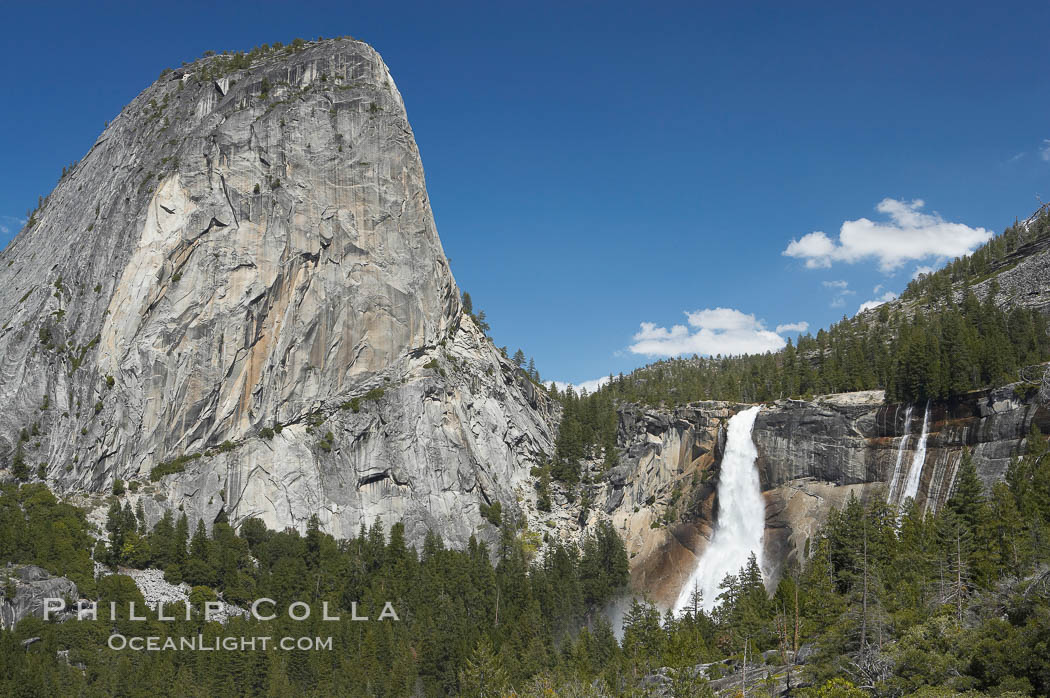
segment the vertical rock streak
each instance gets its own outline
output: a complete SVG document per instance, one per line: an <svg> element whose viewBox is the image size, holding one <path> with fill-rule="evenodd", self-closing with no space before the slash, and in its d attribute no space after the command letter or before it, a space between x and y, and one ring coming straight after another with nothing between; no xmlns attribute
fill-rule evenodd
<svg viewBox="0 0 1050 698"><path fill-rule="evenodd" d="M763 537L765 525L765 504L762 496L759 475L755 463L758 453L752 438L752 429L761 406L754 406L735 415L729 420L726 448L720 470L718 490L718 520L710 543L699 559L696 568L681 591L673 609L676 614L688 606L695 588L703 592L703 607L710 611L716 604L719 586L726 574L735 574L747 564L749 556L754 552L761 568L763 553Z"/></svg>
<svg viewBox="0 0 1050 698"><path fill-rule="evenodd" d="M910 437L910 425L912 416L913 406L908 404L905 416L903 435L899 445L896 457L895 465L887 495L887 503L892 503L896 501L895 497L900 483L901 468L905 451Z"/></svg>
<svg viewBox="0 0 1050 698"><path fill-rule="evenodd" d="M926 450L929 427L930 405L927 401L920 438L910 467L903 491L899 500L899 504L906 502L909 498L913 498L917 495L921 479L922 470L926 457Z"/></svg>

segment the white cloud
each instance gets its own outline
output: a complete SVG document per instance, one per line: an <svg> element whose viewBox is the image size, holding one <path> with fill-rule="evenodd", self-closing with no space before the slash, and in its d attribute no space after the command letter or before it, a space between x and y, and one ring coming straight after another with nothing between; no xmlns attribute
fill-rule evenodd
<svg viewBox="0 0 1050 698"><path fill-rule="evenodd" d="M821 231L811 232L792 242L783 250L782 255L805 260L806 268L829 268L835 262L854 263L869 259L877 260L882 271L889 274L908 261L937 257L951 258L968 254L992 237L992 233L984 228L972 228L964 224L947 222L938 213L922 213L924 202L918 199L909 202L885 198L875 208L889 217L889 221L878 222L863 218L843 222L837 242ZM1047 142L1047 159L1050 159L1050 138Z"/></svg>
<svg viewBox="0 0 1050 698"><path fill-rule="evenodd" d="M879 306L885 303L897 299L897 294L887 291L880 297L862 303L857 312L858 314Z"/></svg>
<svg viewBox="0 0 1050 698"><path fill-rule="evenodd" d="M27 220L24 218L14 216L0 215L0 234L6 235L12 233L12 225L16 231L17 230L24 226Z"/></svg>
<svg viewBox="0 0 1050 698"><path fill-rule="evenodd" d="M935 270L935 268L931 266L917 266L914 271L911 279L916 279L920 276L933 273Z"/></svg>
<svg viewBox="0 0 1050 698"><path fill-rule="evenodd" d="M1039 152L1041 159L1045 161L1050 161L1050 139L1044 139Z"/></svg>
<svg viewBox="0 0 1050 698"><path fill-rule="evenodd" d="M787 342L778 332L793 325L780 325L777 332L766 329L764 323L752 315L728 307L686 312L688 326L677 324L668 329L649 322L642 322L640 331L633 336L634 343L629 346L630 352L651 356L710 355L733 355L762 353L779 350Z"/></svg>
<svg viewBox="0 0 1050 698"><path fill-rule="evenodd" d="M799 321L801 322L782 324L777 326L775 330L776 334L782 334L786 332L795 332L802 333L807 331L809 326L808 322L804 321Z"/></svg>
<svg viewBox="0 0 1050 698"><path fill-rule="evenodd" d="M845 307L845 297L851 295L855 295L855 291L849 289L847 280L833 280L831 281L823 281L822 284L825 288L833 289L837 292L830 302L830 307L835 308Z"/></svg>
<svg viewBox="0 0 1050 698"><path fill-rule="evenodd" d="M609 382L609 376L605 376L591 380L583 381L579 383L573 383L558 381L547 381L548 388L552 382L559 390L563 392L571 386L576 393L580 393L585 390L588 393L593 393L600 387Z"/></svg>

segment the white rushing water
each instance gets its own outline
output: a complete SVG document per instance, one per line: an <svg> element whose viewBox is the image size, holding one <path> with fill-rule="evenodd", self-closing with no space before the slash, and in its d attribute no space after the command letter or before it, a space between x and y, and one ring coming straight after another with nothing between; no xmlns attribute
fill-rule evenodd
<svg viewBox="0 0 1050 698"><path fill-rule="evenodd" d="M760 406L754 406L735 415L729 420L726 448L721 464L717 494L718 518L711 541L697 562L697 566L682 589L672 611L678 616L688 606L695 587L703 593L703 608L710 611L716 604L720 584L726 574L737 574L747 563L752 551L762 567L762 544L765 522L765 508L755 463L757 452L751 434Z"/></svg>
<svg viewBox="0 0 1050 698"><path fill-rule="evenodd" d="M930 405L927 401L920 438L909 470L907 479L900 497L897 503L902 504L909 498L914 498L917 494L921 479L922 470L926 456L926 447L929 425Z"/></svg>
<svg viewBox="0 0 1050 698"><path fill-rule="evenodd" d="M910 435L910 427L913 408L910 404L906 410L903 435L897 452L895 465L887 496L887 502L892 503L896 501L894 497L900 482L901 468L904 454Z"/></svg>

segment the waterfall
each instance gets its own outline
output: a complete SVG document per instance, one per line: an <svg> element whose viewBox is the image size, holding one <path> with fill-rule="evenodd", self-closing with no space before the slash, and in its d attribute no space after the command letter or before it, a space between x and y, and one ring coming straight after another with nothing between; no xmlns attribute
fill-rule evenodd
<svg viewBox="0 0 1050 698"><path fill-rule="evenodd" d="M721 464L717 494L718 518L710 543L701 555L693 572L683 587L673 608L675 615L680 614L689 604L694 588L703 592L703 607L710 611L716 604L720 584L726 574L735 574L747 564L749 557L753 551L761 568L763 555L762 542L765 525L765 507L755 463L758 454L750 433L761 406L754 406L734 415L729 421L726 448Z"/></svg>
<svg viewBox="0 0 1050 698"><path fill-rule="evenodd" d="M926 446L928 434L930 410L930 404L928 400L926 407L921 434L908 474L903 491L897 503L902 504L909 498L914 498L917 494L921 479L922 470L926 456Z"/></svg>
<svg viewBox="0 0 1050 698"><path fill-rule="evenodd" d="M903 434L897 452L895 465L887 496L887 503L893 503L895 494L900 481L901 469L904 454L910 435L910 425L912 416L913 406L909 405L906 410Z"/></svg>

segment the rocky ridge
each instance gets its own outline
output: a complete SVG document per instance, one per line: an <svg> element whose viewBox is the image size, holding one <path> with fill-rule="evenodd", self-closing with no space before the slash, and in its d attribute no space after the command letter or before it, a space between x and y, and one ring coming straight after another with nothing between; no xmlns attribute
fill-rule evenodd
<svg viewBox="0 0 1050 698"><path fill-rule="evenodd" d="M526 505L531 528L578 542L600 518L609 518L624 537L631 558L632 586L664 605L673 601L711 536L717 516L717 481L728 418L747 405L702 401L670 411L626 406L620 410L618 445L624 450L620 465L604 474L595 462L588 473L595 479L589 509L556 494L551 513L539 512L530 500ZM914 459L925 405L914 406L910 430L904 434L905 405L885 404L882 390L820 397L810 401L784 400L765 405L756 420L753 436L759 454L757 463L766 504L765 558L767 583L773 585L785 569L802 561L808 541L815 536L831 509L841 507L850 496L885 498L899 452L905 465ZM986 487L1003 477L1013 455L1021 452L1032 424L1050 434L1050 410L1032 386L1017 384L969 394L944 404L931 404L927 449L916 502L925 512L939 509L950 496L963 450L969 449Z"/></svg>
<svg viewBox="0 0 1050 698"><path fill-rule="evenodd" d="M516 487L551 446L557 407L495 349L463 309L431 213L420 157L398 90L380 55L361 41L338 39L265 52L248 62L215 55L163 76L128 105L32 215L29 224L0 255L0 397L7 408L0 417L0 449L10 466L19 455L56 490L69 493L106 493L117 479L132 482L131 502L141 499L151 522L167 507L210 522L258 516L273 528L299 527L316 513L326 530L343 537L378 518L388 525L405 518L410 543L432 528L457 545L474 532L492 536L479 505L499 501L513 511Z"/></svg>
<svg viewBox="0 0 1050 698"><path fill-rule="evenodd" d="M0 572L3 587L0 587L0 629L11 629L22 619L31 615L43 618L45 600L53 597L74 602L79 596L76 584L67 578L53 575L36 565L15 565L8 563Z"/></svg>

